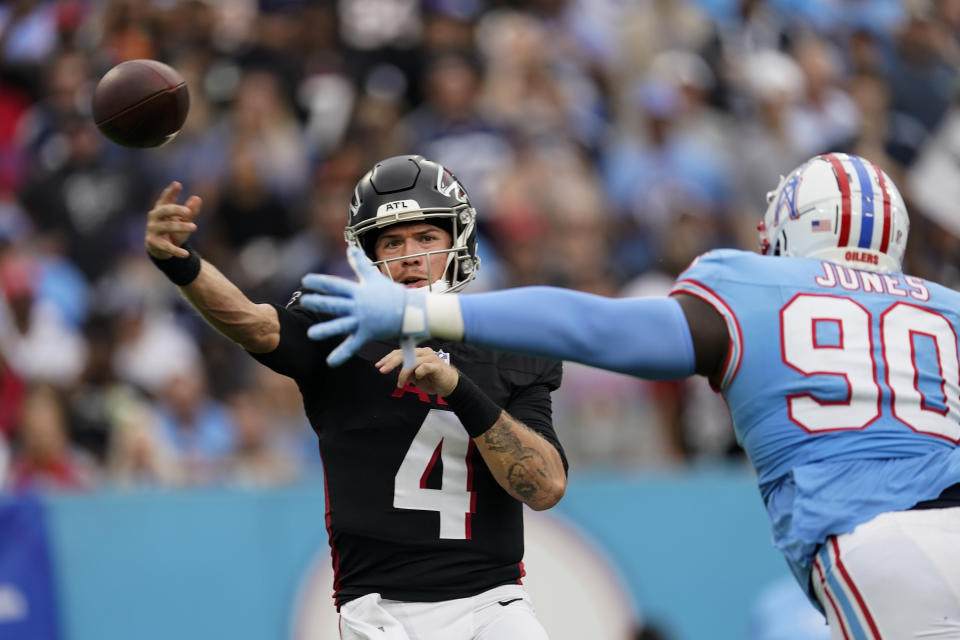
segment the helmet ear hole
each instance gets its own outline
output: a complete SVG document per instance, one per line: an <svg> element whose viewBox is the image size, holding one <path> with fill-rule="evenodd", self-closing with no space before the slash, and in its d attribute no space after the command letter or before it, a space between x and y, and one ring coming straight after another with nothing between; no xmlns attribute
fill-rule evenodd
<svg viewBox="0 0 960 640"><path fill-rule="evenodd" d="M372 261L377 261L375 248L377 239L382 231L382 229L374 228L361 235L360 244L366 255Z"/></svg>

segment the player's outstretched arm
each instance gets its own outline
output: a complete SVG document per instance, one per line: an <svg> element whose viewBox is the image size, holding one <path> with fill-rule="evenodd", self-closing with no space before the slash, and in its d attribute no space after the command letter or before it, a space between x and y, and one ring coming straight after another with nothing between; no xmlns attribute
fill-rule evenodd
<svg viewBox="0 0 960 640"><path fill-rule="evenodd" d="M153 261L179 288L181 293L209 324L225 336L251 352L264 353L274 350L280 342L280 326L276 311L270 304L254 304L228 279L215 267L184 246L191 234L197 227L194 221L202 204L199 197L191 196L181 205L176 203L183 186L176 181L168 185L148 214L145 235L146 250Z"/></svg>
<svg viewBox="0 0 960 640"><path fill-rule="evenodd" d="M565 493L567 478L559 452L553 444L498 406L478 387L457 369L444 361L430 348L421 347L416 349L416 362L412 368L404 368L399 372L397 386L403 388L410 382L426 393L438 395L445 398L472 438L491 473L503 489L513 497L536 510L545 510L555 505ZM402 351L398 349L386 355L375 365L382 374L389 374L402 365Z"/></svg>
<svg viewBox="0 0 960 640"><path fill-rule="evenodd" d="M329 276L310 274L303 279L304 286L328 295L309 294L302 297L303 306L342 317L312 326L307 335L318 340L342 333L350 335L327 359L333 367L343 362L365 342L374 339L438 337L463 341L491 348L580 363L650 379L680 379L695 373L694 345L687 320L679 303L672 298L613 299L559 288L531 287L468 295L432 294L417 289L406 289L384 277L359 250L351 247L347 252L361 281L357 283Z"/></svg>

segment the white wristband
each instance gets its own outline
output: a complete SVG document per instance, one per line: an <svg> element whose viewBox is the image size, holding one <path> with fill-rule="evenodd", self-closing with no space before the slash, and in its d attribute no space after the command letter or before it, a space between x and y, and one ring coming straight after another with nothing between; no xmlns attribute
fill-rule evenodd
<svg viewBox="0 0 960 640"><path fill-rule="evenodd" d="M412 302L408 296L407 304L405 305L401 329L403 337L407 337L419 339L424 338L428 336L427 321L427 315L421 301Z"/></svg>
<svg viewBox="0 0 960 640"><path fill-rule="evenodd" d="M464 324L458 294L442 293L428 293L426 297L426 310L428 330L431 336L439 339L461 341L464 335Z"/></svg>

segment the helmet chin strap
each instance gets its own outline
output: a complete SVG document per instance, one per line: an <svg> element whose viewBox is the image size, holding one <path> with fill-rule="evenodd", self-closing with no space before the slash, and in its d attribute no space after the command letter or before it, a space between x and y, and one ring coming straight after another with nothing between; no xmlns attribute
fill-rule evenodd
<svg viewBox="0 0 960 640"><path fill-rule="evenodd" d="M448 291L452 288L450 281L443 276L431 281L433 277L431 264L428 259L427 264L427 274L428 284L423 286L431 293L444 293ZM387 272L386 274L392 281L394 278L390 265L390 263L402 260L408 256L380 261L374 263L385 267ZM448 268L453 259L454 254L452 251L448 256L447 263ZM447 270L446 267L443 272L445 274Z"/></svg>
<svg viewBox="0 0 960 640"><path fill-rule="evenodd" d="M442 277L433 282L426 286L431 293L444 293L448 291L451 287L449 281Z"/></svg>
<svg viewBox="0 0 960 640"><path fill-rule="evenodd" d="M452 287L451 281L447 279L446 275L450 271L450 266L454 261L457 255L455 250L451 250L447 255L447 257L442 275L429 285L429 291L432 293L444 293L450 290ZM428 263L428 278L432 277L430 265Z"/></svg>

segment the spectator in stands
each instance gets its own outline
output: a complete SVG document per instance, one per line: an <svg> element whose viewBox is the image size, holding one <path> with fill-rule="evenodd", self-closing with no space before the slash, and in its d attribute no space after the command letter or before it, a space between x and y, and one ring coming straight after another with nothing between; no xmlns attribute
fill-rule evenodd
<svg viewBox="0 0 960 640"><path fill-rule="evenodd" d="M251 397L258 409L264 413L271 426L272 438L280 450L287 456L294 458L294 464L306 474L317 473L322 469L321 457L317 455L317 442L316 437L303 410L301 395L296 383L288 377L278 374L266 367L258 367L254 370L249 387L241 395Z"/></svg>
<svg viewBox="0 0 960 640"><path fill-rule="evenodd" d="M84 115L76 114L63 123L63 132L54 144L60 160L48 170L35 171L20 192L20 198L40 234L51 237L92 283L108 273L116 257L122 254L133 221L129 216L131 206L148 197L145 184L140 172L129 170L129 166L115 164L106 157L104 139L91 121Z"/></svg>
<svg viewBox="0 0 960 640"><path fill-rule="evenodd" d="M790 111L790 132L793 137L793 147L803 156L810 156L835 149L839 145L851 139L858 127L860 115L853 100L843 86L842 58L832 44L822 38L808 37L797 42L793 53L803 74L804 80L804 93Z"/></svg>
<svg viewBox="0 0 960 640"><path fill-rule="evenodd" d="M916 2L909 17L897 31L895 53L887 70L887 75L891 90L891 110L894 117L892 154L899 163L907 165L912 163L925 140L936 127L947 111L954 94L959 71L948 60L942 44L945 40L938 36L938 21L932 3Z"/></svg>
<svg viewBox="0 0 960 640"><path fill-rule="evenodd" d="M301 196L306 188L308 173L306 150L299 122L276 76L263 71L253 70L244 74L240 79L230 113L231 136L236 146L249 154L268 193L274 193L291 202ZM225 191L231 188L230 183L221 186Z"/></svg>
<svg viewBox="0 0 960 640"><path fill-rule="evenodd" d="M174 486L184 483L186 476L172 448L162 438L156 413L148 403L132 398L126 398L115 407L114 421L106 463L107 480L117 486L130 487L155 487Z"/></svg>
<svg viewBox="0 0 960 640"><path fill-rule="evenodd" d="M242 486L265 487L289 483L300 475L299 460L284 448L280 438L279 425L272 420L261 395L250 393L237 393L228 401L227 405L236 434L235 447L226 458L222 475L225 482Z"/></svg>
<svg viewBox="0 0 960 640"><path fill-rule="evenodd" d="M94 487L96 471L91 461L74 450L69 442L65 411L59 393L51 387L39 384L30 390L24 406L17 435L17 442L7 485L16 491L35 490L84 490Z"/></svg>
<svg viewBox="0 0 960 640"><path fill-rule="evenodd" d="M86 356L86 345L79 333L64 320L60 308L50 301L38 297L36 290L40 280L40 266L32 256L20 250L11 250L0 254L0 349L6 362L17 376L25 381L50 383L65 388L74 383L82 372Z"/></svg>
<svg viewBox="0 0 960 640"><path fill-rule="evenodd" d="M221 472L231 451L235 449L237 438L233 421L223 405L208 395L206 383L200 370L180 372L165 383L159 394L160 441L174 452L181 476L190 484L202 484L215 481Z"/></svg>
<svg viewBox="0 0 960 640"><path fill-rule="evenodd" d="M172 378L180 374L200 369L203 365L197 341L177 318L165 290L159 287L155 273L136 261L125 257L117 262L109 278L105 279L98 291L98 300L102 309L111 318L112 346L111 367L120 381L134 386L154 397L159 395Z"/></svg>
<svg viewBox="0 0 960 640"><path fill-rule="evenodd" d="M448 52L437 56L428 62L425 74L425 93L423 103L411 111L404 124L410 134L409 151L416 151L444 165L458 167L458 175L466 184L477 185L474 198L477 208L484 208L491 194L485 193L486 177L511 157L512 151L508 140L502 131L491 123L481 110L478 99L483 80L483 70L479 59L474 54L463 52Z"/></svg>

